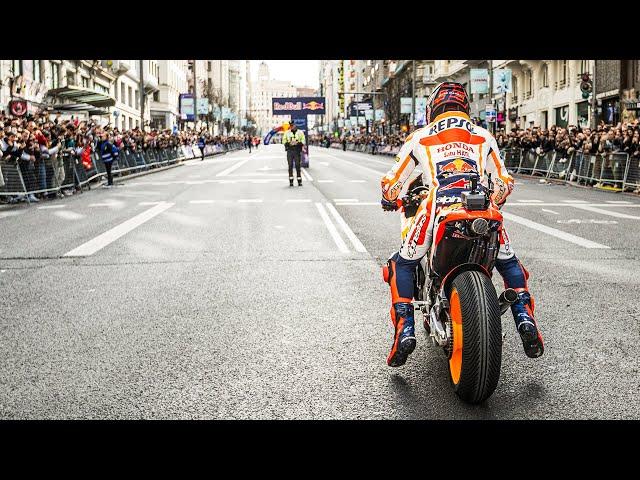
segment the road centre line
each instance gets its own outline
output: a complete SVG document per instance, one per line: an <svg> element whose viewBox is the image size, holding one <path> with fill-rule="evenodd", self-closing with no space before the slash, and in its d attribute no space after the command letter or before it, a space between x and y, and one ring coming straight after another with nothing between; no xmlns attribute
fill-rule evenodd
<svg viewBox="0 0 640 480"><path fill-rule="evenodd" d="M241 203L262 203L263 201L263 199L259 198L255 198L251 199L238 199L238 202Z"/></svg>
<svg viewBox="0 0 640 480"><path fill-rule="evenodd" d="M137 215L109 230L103 233L63 255L65 257L76 257L89 256L95 253L159 214L172 207L174 203L163 202Z"/></svg>
<svg viewBox="0 0 640 480"><path fill-rule="evenodd" d="M518 199L517 201L519 202L526 203L543 203L543 201L541 200L533 200L521 199L523 200Z"/></svg>
<svg viewBox="0 0 640 480"><path fill-rule="evenodd" d="M67 206L66 204L62 204L60 205L51 205L39 206L36 208L41 209L55 209L66 208Z"/></svg>
<svg viewBox="0 0 640 480"><path fill-rule="evenodd" d="M311 202L311 199L288 199L287 198L286 203L304 203Z"/></svg>
<svg viewBox="0 0 640 480"><path fill-rule="evenodd" d="M640 220L640 216L636 216L630 215L623 213L597 208L591 206L580 204L576 204L575 207L583 210L601 214L619 218L632 219L636 220Z"/></svg>
<svg viewBox="0 0 640 480"><path fill-rule="evenodd" d="M250 160L249 159L248 157L247 159L243 160L220 172L216 175L216 177L225 176L239 168Z"/></svg>
<svg viewBox="0 0 640 480"><path fill-rule="evenodd" d="M348 182L353 183L366 183L366 180L351 180Z"/></svg>
<svg viewBox="0 0 640 480"><path fill-rule="evenodd" d="M334 183L334 180L328 179L320 179L322 180L317 180L318 183Z"/></svg>
<svg viewBox="0 0 640 480"><path fill-rule="evenodd" d="M356 251L366 253L367 251L363 244L360 241L345 221L340 215L336 209L332 204L327 202L326 206L351 242L354 247Z"/></svg>
<svg viewBox="0 0 640 480"><path fill-rule="evenodd" d="M543 209L545 208L541 209L542 211L550 213L557 215L559 215L559 213L549 209Z"/></svg>
<svg viewBox="0 0 640 480"><path fill-rule="evenodd" d="M640 204L618 204L614 205L606 203L586 203L582 204L576 203L558 203L554 202L544 203L520 203L508 202L507 205L510 206L533 206L537 207L548 206L552 206L571 207L575 208L581 205L592 207L613 207L617 208L640 207Z"/></svg>
<svg viewBox="0 0 640 480"><path fill-rule="evenodd" d="M628 201L606 201L606 203L615 204L632 204L632 202Z"/></svg>
<svg viewBox="0 0 640 480"><path fill-rule="evenodd" d="M162 203L164 202L156 202L146 201L144 202L140 202L137 204L141 206L152 205L157 205Z"/></svg>
<svg viewBox="0 0 640 480"><path fill-rule="evenodd" d="M353 198L341 199L335 198L337 199L333 199L334 202L358 202L358 199Z"/></svg>
<svg viewBox="0 0 640 480"><path fill-rule="evenodd" d="M210 204L215 202L215 200L192 200L188 202L192 204Z"/></svg>
<svg viewBox="0 0 640 480"><path fill-rule="evenodd" d="M368 206L376 206L380 207L381 206L380 202L335 202L336 205L347 205Z"/></svg>
<svg viewBox="0 0 640 480"><path fill-rule="evenodd" d="M562 202L567 203L589 203L589 202L582 200L562 200Z"/></svg>
<svg viewBox="0 0 640 480"><path fill-rule="evenodd" d="M502 212L504 218L527 227L547 234L563 240L569 242L579 245L585 248L594 249L610 249L610 246L603 245L565 232L530 220L507 212Z"/></svg>
<svg viewBox="0 0 640 480"><path fill-rule="evenodd" d="M315 204L325 225L338 248L341 252L345 253L349 253L349 250L343 240L340 236L335 226L331 221L322 203L316 202Z"/></svg>

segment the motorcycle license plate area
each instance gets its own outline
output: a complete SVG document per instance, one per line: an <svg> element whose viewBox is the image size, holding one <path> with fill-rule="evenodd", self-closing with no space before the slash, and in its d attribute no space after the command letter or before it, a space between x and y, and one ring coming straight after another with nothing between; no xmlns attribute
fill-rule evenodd
<svg viewBox="0 0 640 480"><path fill-rule="evenodd" d="M485 210L487 207L487 198L485 194L481 192L472 192L466 191L462 193L462 201L463 207L467 210Z"/></svg>

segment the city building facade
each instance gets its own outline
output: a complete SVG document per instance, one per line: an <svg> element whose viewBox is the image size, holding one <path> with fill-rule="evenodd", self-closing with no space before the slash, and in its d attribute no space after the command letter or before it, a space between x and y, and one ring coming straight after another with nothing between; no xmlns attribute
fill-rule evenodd
<svg viewBox="0 0 640 480"><path fill-rule="evenodd" d="M251 88L252 95L250 112L255 119L258 133L263 135L270 131L273 127L281 124L291 118L287 115L272 115L272 99L275 97L291 97L296 96L297 91L290 81L271 79L268 65L263 62L259 65L256 81L253 82Z"/></svg>

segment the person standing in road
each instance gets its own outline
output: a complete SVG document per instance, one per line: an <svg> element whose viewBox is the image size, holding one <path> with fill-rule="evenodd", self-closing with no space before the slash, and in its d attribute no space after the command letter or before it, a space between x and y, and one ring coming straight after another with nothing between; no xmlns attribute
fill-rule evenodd
<svg viewBox="0 0 640 480"><path fill-rule="evenodd" d="M198 148L200 149L201 153L201 161L203 161L205 157L205 140L203 135L200 135L197 142Z"/></svg>
<svg viewBox="0 0 640 480"><path fill-rule="evenodd" d="M346 135L342 137L342 141L343 151L346 151L347 142L346 137Z"/></svg>
<svg viewBox="0 0 640 480"><path fill-rule="evenodd" d="M290 129L285 132L283 136L283 143L287 152L287 157L289 177L290 187L293 187L293 167L294 161L296 170L298 186L302 186L301 167L301 156L302 150L305 144L305 137L303 132L298 130L296 126L292 120L290 123Z"/></svg>
<svg viewBox="0 0 640 480"><path fill-rule="evenodd" d="M107 175L107 183L103 185L103 188L110 188L113 186L112 165L114 158L114 145L110 142L108 133L104 132L102 135L102 141L99 142L97 146L97 151L98 151L105 166L106 171Z"/></svg>

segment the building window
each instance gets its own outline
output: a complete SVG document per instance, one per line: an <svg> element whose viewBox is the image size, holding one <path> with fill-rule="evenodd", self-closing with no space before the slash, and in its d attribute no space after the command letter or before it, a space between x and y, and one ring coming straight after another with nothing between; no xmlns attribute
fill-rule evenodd
<svg viewBox="0 0 640 480"><path fill-rule="evenodd" d="M590 70L589 65L589 61L587 60L581 60L580 65L580 73L590 73L589 70Z"/></svg>
<svg viewBox="0 0 640 480"><path fill-rule="evenodd" d="M549 86L548 79L549 81L548 74L548 65L545 63L542 67L542 81L541 83L542 87L547 87Z"/></svg>
<svg viewBox="0 0 640 480"><path fill-rule="evenodd" d="M13 60L12 62L13 76L15 77L19 76L23 74L22 61L20 60Z"/></svg>
<svg viewBox="0 0 640 480"><path fill-rule="evenodd" d="M138 107L140 103L140 95L138 90L136 88L135 93L135 107Z"/></svg>
<svg viewBox="0 0 640 480"><path fill-rule="evenodd" d="M54 88L59 88L59 69L57 64L53 63L52 62L50 66L51 70L51 81L50 79L51 88L56 89Z"/></svg>
<svg viewBox="0 0 640 480"><path fill-rule="evenodd" d="M85 88L89 88L89 78L85 77L82 77L82 87Z"/></svg>
<svg viewBox="0 0 640 480"><path fill-rule="evenodd" d="M558 73L557 77L558 79L555 84L557 89L564 88L567 84L568 71L567 60L559 60L558 63Z"/></svg>
<svg viewBox="0 0 640 480"><path fill-rule="evenodd" d="M128 103L129 107L132 107L133 95L133 91L132 87L128 87Z"/></svg>
<svg viewBox="0 0 640 480"><path fill-rule="evenodd" d="M153 94L153 100L157 102L159 102L159 91L155 91Z"/></svg>
<svg viewBox="0 0 640 480"><path fill-rule="evenodd" d="M40 83L41 81L40 61L34 60L33 61L33 77L34 81Z"/></svg>

